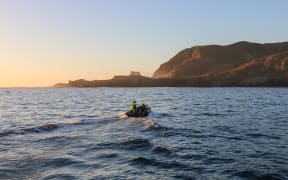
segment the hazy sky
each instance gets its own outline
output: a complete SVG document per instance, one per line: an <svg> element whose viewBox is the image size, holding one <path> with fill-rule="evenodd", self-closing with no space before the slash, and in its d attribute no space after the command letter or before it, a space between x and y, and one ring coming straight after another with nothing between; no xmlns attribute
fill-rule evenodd
<svg viewBox="0 0 288 180"><path fill-rule="evenodd" d="M0 0L0 86L49 86L55 83L83 78L88 80L99 79L110 79L114 74L121 75L127 75L131 70L140 71L145 75L151 76L158 67L182 49L196 45L215 44L229 44L243 40L262 43L288 41L288 10L288 0L243 0L239 1L225 0Z"/></svg>

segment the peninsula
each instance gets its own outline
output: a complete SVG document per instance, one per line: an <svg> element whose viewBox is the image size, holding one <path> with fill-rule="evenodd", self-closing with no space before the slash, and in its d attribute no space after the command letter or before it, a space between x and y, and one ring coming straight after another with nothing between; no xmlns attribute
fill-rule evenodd
<svg viewBox="0 0 288 180"><path fill-rule="evenodd" d="M193 87L236 86L288 86L288 42L262 44L243 41L224 46L218 45L214 45L196 46L182 50L169 60L161 65L154 73L152 77L147 77L143 76L138 72L131 72L131 74L127 76L115 76L109 80L97 80L89 81L81 79L64 83L56 84L55 87Z"/></svg>

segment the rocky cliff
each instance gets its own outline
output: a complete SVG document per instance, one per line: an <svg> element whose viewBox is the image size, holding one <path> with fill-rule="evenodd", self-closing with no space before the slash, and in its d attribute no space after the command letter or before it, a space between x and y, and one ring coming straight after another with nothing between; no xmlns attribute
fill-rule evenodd
<svg viewBox="0 0 288 180"><path fill-rule="evenodd" d="M238 85L259 85L264 84L262 85L268 84L273 85L284 85L288 84L288 51L285 52L277 53L247 62L236 67L223 72L207 74L201 77L208 78L215 82L230 83L234 83Z"/></svg>
<svg viewBox="0 0 288 180"><path fill-rule="evenodd" d="M248 67L247 63L256 61L256 59L269 57L275 54L283 52L288 51L288 42L278 43L262 44L247 42L244 41L225 46L216 45L198 46L186 49L180 52L175 56L167 62L161 65L154 73L153 78L170 78L185 79L196 78L211 74L215 75L215 74L228 71L239 67L243 68ZM259 76L257 74L258 71L261 75L262 64L258 64L258 70L255 66L254 72L255 76Z"/></svg>

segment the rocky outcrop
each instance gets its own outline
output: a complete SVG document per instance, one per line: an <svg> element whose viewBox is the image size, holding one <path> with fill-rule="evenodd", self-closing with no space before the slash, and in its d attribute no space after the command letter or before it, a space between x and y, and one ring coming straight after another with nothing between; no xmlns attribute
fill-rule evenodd
<svg viewBox="0 0 288 180"><path fill-rule="evenodd" d="M197 46L183 50L167 62L161 65L154 73L153 78L178 78L182 79L193 78L205 75L206 74L216 73L226 71L259 58L271 55L288 50L288 42L278 43L264 44L252 43L243 41L226 46L214 45L201 46Z"/></svg>

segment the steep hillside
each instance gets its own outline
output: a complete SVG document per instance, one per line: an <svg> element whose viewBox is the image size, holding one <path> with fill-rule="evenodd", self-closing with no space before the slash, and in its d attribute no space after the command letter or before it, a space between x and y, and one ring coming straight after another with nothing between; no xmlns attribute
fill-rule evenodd
<svg viewBox="0 0 288 180"><path fill-rule="evenodd" d="M262 44L246 42L242 41L244 42L240 42L225 46L216 45L198 46L186 49L180 52L175 56L167 62L161 65L154 73L153 78L179 78L183 79L197 77L207 74L222 72L236 67L253 60L277 53L287 51L288 49L288 42L278 43Z"/></svg>
<svg viewBox="0 0 288 180"><path fill-rule="evenodd" d="M207 74L206 77L211 77L209 78L220 80L223 82L231 82L239 84L248 84L275 83L288 83L288 51L284 52L278 53L261 58L253 60L247 63L245 63L237 67L223 72L211 74Z"/></svg>

